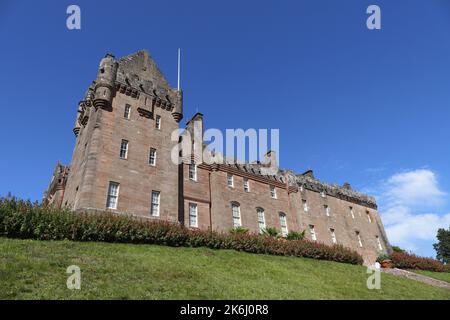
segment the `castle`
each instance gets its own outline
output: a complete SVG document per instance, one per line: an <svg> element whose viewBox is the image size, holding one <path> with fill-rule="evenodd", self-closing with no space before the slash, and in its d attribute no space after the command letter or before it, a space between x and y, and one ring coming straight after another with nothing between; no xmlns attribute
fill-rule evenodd
<svg viewBox="0 0 450 320"><path fill-rule="evenodd" d="M151 219L161 219L180 223L188 227L223 231L242 226L253 232L259 232L268 227L275 227L284 237L291 231L305 231L306 238L328 244L337 243L354 249L362 255L366 264L374 263L378 255L391 251L377 208L375 199L352 190L348 183L341 186L326 184L316 179L310 170L302 174L296 174L291 171L278 169L275 175L265 175L260 162L240 164L226 163L209 164L197 162L181 153L181 163L174 163L171 159L171 152L178 142L171 139L172 132L180 128L179 124L183 117L183 92L170 86L146 50L119 59L109 54L101 60L96 80L89 87L78 107L78 114L73 130L76 137L75 147L70 167L57 163L50 185L44 195L44 204L90 212L107 210L117 213L124 213ZM197 113L187 124L187 130L192 131L194 122L199 123L203 131L203 114Z"/></svg>

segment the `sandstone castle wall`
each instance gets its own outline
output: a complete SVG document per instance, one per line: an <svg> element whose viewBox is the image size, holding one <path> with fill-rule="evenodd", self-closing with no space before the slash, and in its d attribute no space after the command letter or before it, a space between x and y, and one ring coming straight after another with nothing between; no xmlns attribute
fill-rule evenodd
<svg viewBox="0 0 450 320"><path fill-rule="evenodd" d="M110 182L119 184L117 207L114 212L131 214L150 219L162 219L182 223L189 227L189 206L195 203L197 210L198 228L227 231L233 228L232 204L239 205L242 226L254 232L259 232L257 209L264 210L265 226L282 230L280 214L286 217L288 231L304 231L308 239L313 238L312 226L318 242L333 244L333 230L336 242L356 250L362 254L366 264L374 263L378 255L388 252L390 248L374 199L351 190L349 185L342 186L330 185L317 181L311 172L297 175L290 171L282 170L275 176L264 176L254 164L238 165L226 164L198 165L196 182L189 177L189 160L179 165L171 162L171 152L177 142L171 140L171 133L177 129L183 116L182 93L170 87L147 52L141 51L117 60L109 54L101 61L96 80L91 84L79 106L77 119L73 131L77 137L70 167L57 164L50 185L44 196L44 202L49 205L71 208L76 211L87 211L106 210ZM159 217L151 216L151 198L154 191L159 193ZM118 156L122 140L128 141L128 152L125 160ZM149 164L150 147L156 150L156 165ZM233 188L227 184L227 175L233 175ZM270 187L276 188L276 199L271 197ZM203 124L203 115L197 114L193 117ZM244 179L248 180L250 191L244 190ZM127 106L129 111L129 117L125 117Z"/></svg>

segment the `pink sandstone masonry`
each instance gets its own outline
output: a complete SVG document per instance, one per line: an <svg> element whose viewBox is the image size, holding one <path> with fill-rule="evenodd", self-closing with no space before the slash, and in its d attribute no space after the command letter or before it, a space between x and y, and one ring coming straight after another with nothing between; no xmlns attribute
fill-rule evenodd
<svg viewBox="0 0 450 320"><path fill-rule="evenodd" d="M161 219L182 223L188 227L224 231L239 225L258 233L262 227L274 227L280 231L305 231L306 238L330 244L337 243L354 249L362 255L366 264L373 264L378 256L391 250L374 199L352 190L349 184L342 186L325 184L314 178L312 171L296 174L288 170L279 170L275 176L262 175L259 163L199 165L195 167L196 177L189 176L190 159L186 159L179 165L171 162L171 151L177 143L171 140L171 135L183 118L183 101L182 92L170 87L147 51L143 50L117 60L108 53L101 61L96 79L89 87L83 100L79 103L78 114L73 131L77 138L70 167L57 164L49 187L44 196L44 204L67 208L77 211L109 211L154 219ZM203 115L197 113L192 119L203 122ZM276 191L276 198L272 198L271 187ZM229 176L233 181L233 187L228 184ZM248 187L248 191L244 187L244 181ZM154 153L151 161L151 148Z"/></svg>

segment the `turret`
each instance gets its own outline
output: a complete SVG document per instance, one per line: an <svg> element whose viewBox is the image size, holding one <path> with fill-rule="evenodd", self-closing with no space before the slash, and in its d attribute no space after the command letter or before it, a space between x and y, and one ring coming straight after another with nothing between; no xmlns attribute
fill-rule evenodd
<svg viewBox="0 0 450 320"><path fill-rule="evenodd" d="M179 91L176 91L176 100L175 105L172 111L172 115L175 121L178 123L182 120L183 116L183 93L180 89Z"/></svg>
<svg viewBox="0 0 450 320"><path fill-rule="evenodd" d="M114 60L114 56L110 54L106 54L106 56L101 60L98 73L95 87L94 104L95 108L101 108L106 109L110 108L113 96L114 96L114 87L116 76L118 66L116 61Z"/></svg>

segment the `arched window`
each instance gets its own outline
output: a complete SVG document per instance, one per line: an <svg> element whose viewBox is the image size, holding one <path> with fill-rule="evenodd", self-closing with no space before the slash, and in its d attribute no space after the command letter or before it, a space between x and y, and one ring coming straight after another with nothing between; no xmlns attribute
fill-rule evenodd
<svg viewBox="0 0 450 320"><path fill-rule="evenodd" d="M237 202L232 202L231 204L232 212L233 226L234 228L239 227L242 225L241 223L240 204Z"/></svg>
<svg viewBox="0 0 450 320"><path fill-rule="evenodd" d="M282 212L280 212L279 215L281 231L283 237L286 237L288 234L288 228L287 223L286 214Z"/></svg>
<svg viewBox="0 0 450 320"><path fill-rule="evenodd" d="M256 209L257 213L257 217L258 223L259 231L261 234L266 227L265 218L265 216L264 209L259 207L257 208Z"/></svg>

